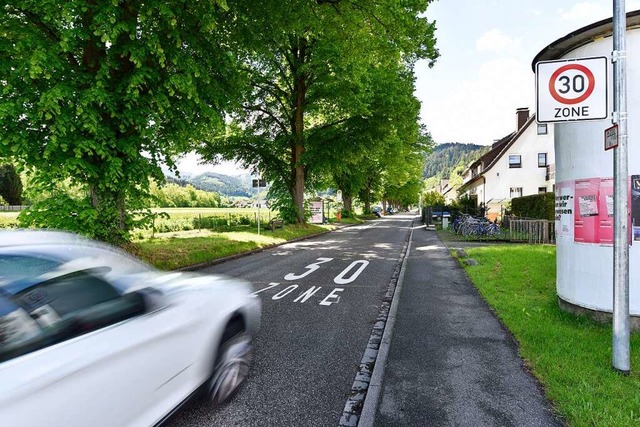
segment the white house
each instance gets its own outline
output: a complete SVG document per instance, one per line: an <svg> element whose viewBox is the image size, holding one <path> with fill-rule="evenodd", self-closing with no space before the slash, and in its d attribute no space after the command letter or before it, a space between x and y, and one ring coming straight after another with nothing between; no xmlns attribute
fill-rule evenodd
<svg viewBox="0 0 640 427"><path fill-rule="evenodd" d="M529 108L520 108L516 110L517 130L494 143L491 150L470 165L465 172L464 181L459 191L476 199L476 206L485 206L486 216L492 220L501 215L511 199L522 196L555 191L555 165L553 124L536 124L535 115L529 116Z"/></svg>

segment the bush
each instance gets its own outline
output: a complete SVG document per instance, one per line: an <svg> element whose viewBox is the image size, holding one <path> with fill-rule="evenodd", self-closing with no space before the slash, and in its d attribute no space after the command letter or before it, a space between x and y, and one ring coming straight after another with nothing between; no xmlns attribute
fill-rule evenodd
<svg viewBox="0 0 640 427"><path fill-rule="evenodd" d="M516 216L520 217L536 219L545 219L551 221L555 219L555 197L554 193L542 193L544 194L539 194L521 197L512 199L511 204L511 213Z"/></svg>

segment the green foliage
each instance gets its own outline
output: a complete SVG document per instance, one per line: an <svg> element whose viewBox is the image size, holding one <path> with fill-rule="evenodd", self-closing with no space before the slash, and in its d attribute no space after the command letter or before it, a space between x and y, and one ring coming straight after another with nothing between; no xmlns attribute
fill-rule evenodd
<svg viewBox="0 0 640 427"><path fill-rule="evenodd" d="M153 198L153 207L219 207L221 202L220 194L199 190L190 185L183 187L176 184L167 184L161 187L154 183L150 184L150 193Z"/></svg>
<svg viewBox="0 0 640 427"><path fill-rule="evenodd" d="M50 197L41 199L19 214L18 219L20 227L46 228L65 230L82 233L90 237L97 237L96 234L100 232L99 228L94 226L97 218L96 212L92 207L88 198L76 198L63 191L58 191L50 194ZM95 234L90 231L95 230Z"/></svg>
<svg viewBox="0 0 640 427"><path fill-rule="evenodd" d="M22 194L23 188L20 176L13 165L9 164L0 165L0 204L18 205L22 205Z"/></svg>
<svg viewBox="0 0 640 427"><path fill-rule="evenodd" d="M288 223L294 223L298 222L298 210L293 201L293 198L289 189L286 184L279 180L275 180L272 184L269 190L268 197L274 210L278 211L281 218ZM310 212L306 209L304 215L309 216Z"/></svg>
<svg viewBox="0 0 640 427"><path fill-rule="evenodd" d="M423 197L422 202L424 206L442 206L446 203L445 202L444 196L443 196L439 193L435 191L433 191L429 192L423 193Z"/></svg>
<svg viewBox="0 0 640 427"><path fill-rule="evenodd" d="M454 202L453 207L457 210L463 213L473 215L478 215L479 213L476 204L476 199L466 194L463 194Z"/></svg>
<svg viewBox="0 0 640 427"><path fill-rule="evenodd" d="M536 219L544 219L552 221L555 219L555 197L554 193L545 193L527 196L511 199L511 213L516 216L520 217Z"/></svg>
<svg viewBox="0 0 640 427"><path fill-rule="evenodd" d="M367 167L352 168L361 153L380 143L399 143L404 136L411 133L410 142L416 139L417 115L412 112L417 102L407 88L413 89L413 66L418 59L435 60L438 54L435 48L434 25L423 16L428 2L385 0L360 4L349 1L334 1L332 5L304 0L265 0L258 2L229 2L229 18L224 24L228 32L244 35L237 45L248 84L239 95L240 101L231 114L234 121L224 136L208 138L199 150L207 160L232 159L259 170L275 187L269 194L283 198L276 201L281 214L304 221L304 192L311 192L331 180L346 193L347 199L357 192L375 161L367 161ZM398 113L411 111L398 125L390 117L390 105L398 106ZM347 161L341 170L332 171L322 166L334 163L336 157ZM370 191L374 183L363 184Z"/></svg>
<svg viewBox="0 0 640 427"><path fill-rule="evenodd" d="M466 166L472 161L476 160L490 148L474 144L452 143L437 144L433 150L426 158L423 173L423 177L427 178L437 176L439 179L448 178L454 168L461 164Z"/></svg>
<svg viewBox="0 0 640 427"><path fill-rule="evenodd" d="M452 188L457 189L463 184L463 176L466 169L466 164L461 162L453 168L449 176L449 184Z"/></svg>
<svg viewBox="0 0 640 427"><path fill-rule="evenodd" d="M238 78L235 60L217 27L225 2L169 0L97 2L26 0L7 0L0 16L0 76L0 154L28 167L41 189L50 190L58 183L67 180L86 189L89 198L80 202L78 215L96 220L67 222L69 207L52 199L39 203L38 213L60 210L55 223L35 222L42 225L64 227L116 243L127 239L132 216L148 193L149 177L162 180L161 162L173 167L173 157L187 151L190 144L223 123L222 113Z"/></svg>

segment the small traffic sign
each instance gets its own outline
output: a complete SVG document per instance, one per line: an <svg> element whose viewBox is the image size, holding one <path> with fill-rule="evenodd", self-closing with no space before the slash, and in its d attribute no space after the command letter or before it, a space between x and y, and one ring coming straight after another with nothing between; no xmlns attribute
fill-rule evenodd
<svg viewBox="0 0 640 427"><path fill-rule="evenodd" d="M536 113L537 121L541 123L592 120L600 120L608 118L608 109L607 76L608 65L606 57L595 57L569 60L549 61L537 62L536 67Z"/></svg>
<svg viewBox="0 0 640 427"><path fill-rule="evenodd" d="M618 146L618 125L616 124L604 130L604 145L605 145L604 149L607 150L614 148Z"/></svg>

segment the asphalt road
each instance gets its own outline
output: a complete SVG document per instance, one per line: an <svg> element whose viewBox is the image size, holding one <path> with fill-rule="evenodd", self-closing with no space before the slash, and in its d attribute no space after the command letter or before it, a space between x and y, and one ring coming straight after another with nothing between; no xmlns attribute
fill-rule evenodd
<svg viewBox="0 0 640 427"><path fill-rule="evenodd" d="M206 273L223 274L250 280L263 302L262 328L255 344L255 360L249 378L232 401L216 409L201 400L188 404L169 423L170 427L202 426L336 426L339 421L381 305L399 261L403 247L409 236L413 216L394 215L359 226L347 227L319 237L286 245L204 269Z"/></svg>

